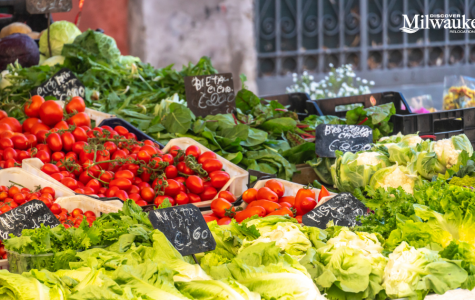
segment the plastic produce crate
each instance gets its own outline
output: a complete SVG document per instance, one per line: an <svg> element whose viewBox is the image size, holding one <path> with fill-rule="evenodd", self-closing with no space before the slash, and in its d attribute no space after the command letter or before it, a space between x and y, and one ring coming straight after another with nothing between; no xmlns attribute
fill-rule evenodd
<svg viewBox="0 0 475 300"><path fill-rule="evenodd" d="M135 134L137 138L138 141L148 140L152 140L153 142L157 144L163 149L164 147L163 145L152 138L134 126L128 122L120 118L112 117L114 118L105 119L100 123L95 123L98 127L107 125L113 128L116 126L121 126L125 127L128 131Z"/></svg>
<svg viewBox="0 0 475 300"><path fill-rule="evenodd" d="M288 93L286 94L270 95L260 97L269 100L277 100L281 104L285 106L289 106L289 111L293 111L297 112L299 119L302 120L308 116L307 107L307 101L311 100L309 94L305 93Z"/></svg>
<svg viewBox="0 0 475 300"><path fill-rule="evenodd" d="M45 175L43 176L38 176L34 173L29 172L23 168L11 168L0 170L0 185L9 186L14 182L19 184L33 191L37 186L46 187L50 187L54 189L56 194L56 197L73 196L74 192L57 181L47 175L38 169L38 171ZM46 176L52 179L47 181Z"/></svg>
<svg viewBox="0 0 475 300"><path fill-rule="evenodd" d="M60 196L70 196L75 195L74 191L70 189L52 177L42 171L41 170L44 164L40 159L36 158L31 158L27 159L22 160L22 170L24 170L29 173L41 178L43 180L49 182L49 184L51 184L61 188L61 190L65 191L65 194ZM10 169L5 169L8 170Z"/></svg>
<svg viewBox="0 0 475 300"><path fill-rule="evenodd" d="M122 209L123 205L123 202L116 200L108 201L106 202L99 200L83 195L75 195L73 196L61 197L57 199L55 203L59 204L63 208L65 208L70 214L75 208L79 208L85 211L91 211L95 213L97 218L103 213L115 213Z"/></svg>
<svg viewBox="0 0 475 300"><path fill-rule="evenodd" d="M247 188L249 174L247 171L218 155L217 154L217 159L223 163L223 169L228 172L231 178L226 184L220 191L228 190L235 195L241 195ZM200 148L202 153L211 150L194 140L190 138L176 138L178 139L173 139L168 142L163 151L165 153L173 146L177 146L184 150L191 145L195 145ZM193 204L198 207L209 207L212 200L207 201L199 202Z"/></svg>
<svg viewBox="0 0 475 300"><path fill-rule="evenodd" d="M354 104L361 104L365 108L389 103L393 102L396 109L396 114L404 115L412 113L408 104L403 95L398 92L390 92L376 93L361 95L337 98L314 100L307 101L307 109L310 115L316 115L324 116L329 115L335 115L339 117L346 117L346 111L335 111L338 106Z"/></svg>
<svg viewBox="0 0 475 300"><path fill-rule="evenodd" d="M88 108L86 108L85 113L92 119L90 120L94 120L96 125L101 123L102 121L106 119L112 118L115 116L113 115L101 112ZM64 101L59 100L55 102L59 103L62 107L64 107L65 103Z"/></svg>
<svg viewBox="0 0 475 300"><path fill-rule="evenodd" d="M461 109L422 114L401 115L397 114L392 117L394 128L393 133L412 134L418 132L420 136L427 135L434 135L437 140L449 138L454 135L465 134L475 148L475 108L464 108L466 109Z"/></svg>

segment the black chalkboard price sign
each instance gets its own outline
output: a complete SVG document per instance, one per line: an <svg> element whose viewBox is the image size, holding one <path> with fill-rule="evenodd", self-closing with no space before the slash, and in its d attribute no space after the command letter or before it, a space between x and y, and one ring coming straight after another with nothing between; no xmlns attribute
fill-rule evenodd
<svg viewBox="0 0 475 300"><path fill-rule="evenodd" d="M154 228L159 230L164 233L167 238L178 251L184 256L214 250L216 247L216 243L207 224L198 208L191 204L188 204L179 206L155 210L149 212L149 218Z"/></svg>
<svg viewBox="0 0 475 300"><path fill-rule="evenodd" d="M69 97L79 96L85 98L85 90L84 86L74 74L67 68L63 68L54 75L40 86L35 88L31 91L31 95L39 95L43 97L50 96L54 96L57 100L61 100L65 101Z"/></svg>
<svg viewBox="0 0 475 300"><path fill-rule="evenodd" d="M23 229L30 229L39 228L41 223L46 226L55 227L61 224L60 223L51 211L42 201L36 200L32 200L12 210L0 215L0 239L4 240L9 238L9 234L12 234L16 236L20 236Z"/></svg>
<svg viewBox="0 0 475 300"><path fill-rule="evenodd" d="M367 213L367 207L350 193L340 193L323 204L317 207L302 217L302 223L307 226L311 226L325 229L328 222L332 220L334 225L351 227L362 224L356 220L356 217Z"/></svg>
<svg viewBox="0 0 475 300"><path fill-rule="evenodd" d="M67 12L71 10L73 5L71 0L26 0L26 6L28 13L33 14L45 14L50 13Z"/></svg>
<svg viewBox="0 0 475 300"><path fill-rule="evenodd" d="M339 125L321 124L316 127L315 150L317 155L321 157L336 157L335 151L339 150L343 152L356 152L366 150L370 150L373 139L372 129L368 126L364 125Z"/></svg>
<svg viewBox="0 0 475 300"><path fill-rule="evenodd" d="M233 78L231 73L225 73L221 74L196 76L189 76L184 78L185 82L185 89L188 108L197 116L203 116L221 114L232 113L235 108L235 96Z"/></svg>

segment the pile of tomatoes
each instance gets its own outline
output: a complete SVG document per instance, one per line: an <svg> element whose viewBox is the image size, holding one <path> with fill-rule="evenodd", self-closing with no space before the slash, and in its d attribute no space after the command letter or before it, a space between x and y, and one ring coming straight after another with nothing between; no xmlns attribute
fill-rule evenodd
<svg viewBox="0 0 475 300"><path fill-rule="evenodd" d="M132 199L140 206L151 204L160 205L166 198L173 205L177 205L212 200L230 179L230 175L223 170L223 165L214 152L209 151L202 153L200 148L194 145L182 150L178 146L171 147L169 153L163 153L158 145L149 139L139 143L135 135L122 126L111 127L107 126L91 128L89 118L85 111L84 99L74 96L65 106L65 111L54 101L45 101L41 96L33 96L23 109L29 118L21 125L13 118L0 119L0 166L7 167L19 166L24 158L38 157L44 164L41 170L77 193L105 197L117 197L123 200Z"/></svg>
<svg viewBox="0 0 475 300"><path fill-rule="evenodd" d="M73 226L79 226L83 219L83 216L85 216L90 226L96 218L95 212L87 211L84 214L81 209L77 208L72 211L71 214L57 203L55 203L55 190L50 187L43 187L45 188L38 187L36 191L32 191L29 189L14 183L10 186L0 186L0 214L5 213L32 200L38 200L43 202L51 211L61 223L68 227Z"/></svg>
<svg viewBox="0 0 475 300"><path fill-rule="evenodd" d="M219 225L226 225L230 223L233 217L239 224L246 219L255 216L262 217L276 215L287 215L291 217L295 217L301 224L302 216L314 209L322 198L331 195L323 186L317 197L315 190L309 186L298 189L296 196L284 196L285 192L285 188L282 182L275 179L266 181L265 186L259 189L251 188L245 191L242 196L243 201L248 204L242 211L240 206L236 209L228 199L222 198L218 198L212 201L211 206L212 213L204 215L205 221L210 222L216 220Z"/></svg>

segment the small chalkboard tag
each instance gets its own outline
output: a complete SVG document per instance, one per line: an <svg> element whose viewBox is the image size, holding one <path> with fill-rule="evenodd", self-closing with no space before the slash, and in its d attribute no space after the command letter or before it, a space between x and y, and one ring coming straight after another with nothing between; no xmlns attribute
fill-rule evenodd
<svg viewBox="0 0 475 300"><path fill-rule="evenodd" d="M317 155L321 157L336 157L335 151L339 150L343 152L352 152L354 153L359 151L370 150L373 139L372 129L368 126L364 125L339 125L321 124L316 127L315 150Z"/></svg>
<svg viewBox="0 0 475 300"><path fill-rule="evenodd" d="M84 86L74 74L67 68L63 68L54 75L48 80L38 87L34 88L31 92L31 95L39 95L43 97L52 96L56 97L57 100L61 100L65 101L69 97L79 96L85 98L85 90Z"/></svg>
<svg viewBox="0 0 475 300"><path fill-rule="evenodd" d="M329 221L333 221L335 225L353 227L362 223L356 221L356 217L364 215L367 213L367 207L350 193L340 193L323 204L317 207L302 217L303 225L317 227L323 229L325 229Z"/></svg>
<svg viewBox="0 0 475 300"><path fill-rule="evenodd" d="M4 240L9 238L9 234L12 234L16 236L20 236L23 229L30 229L39 228L41 223L46 226L55 227L61 224L51 211L42 201L36 200L32 200L12 210L0 215L0 239Z"/></svg>
<svg viewBox="0 0 475 300"><path fill-rule="evenodd" d="M233 78L231 73L224 73L222 74L196 76L189 76L184 78L185 82L185 89L188 108L197 116L202 116L232 113L235 109L235 96Z"/></svg>
<svg viewBox="0 0 475 300"><path fill-rule="evenodd" d="M71 0L26 0L26 6L28 13L33 14L43 14L52 13L67 12L71 10L73 5Z"/></svg>
<svg viewBox="0 0 475 300"><path fill-rule="evenodd" d="M164 233L167 238L178 251L184 256L214 250L216 247L216 243L207 224L198 208L192 204L188 204L179 206L155 210L149 212L149 218L154 228L159 230Z"/></svg>

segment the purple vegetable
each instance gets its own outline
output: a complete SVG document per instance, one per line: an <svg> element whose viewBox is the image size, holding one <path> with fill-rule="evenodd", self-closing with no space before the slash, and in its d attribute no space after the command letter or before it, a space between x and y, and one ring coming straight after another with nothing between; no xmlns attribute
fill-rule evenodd
<svg viewBox="0 0 475 300"><path fill-rule="evenodd" d="M40 56L39 49L37 45L34 40L27 35L23 34L16 33L0 39L0 71L5 70L10 63L14 63L18 59L19 64L24 67L29 67L38 64Z"/></svg>

